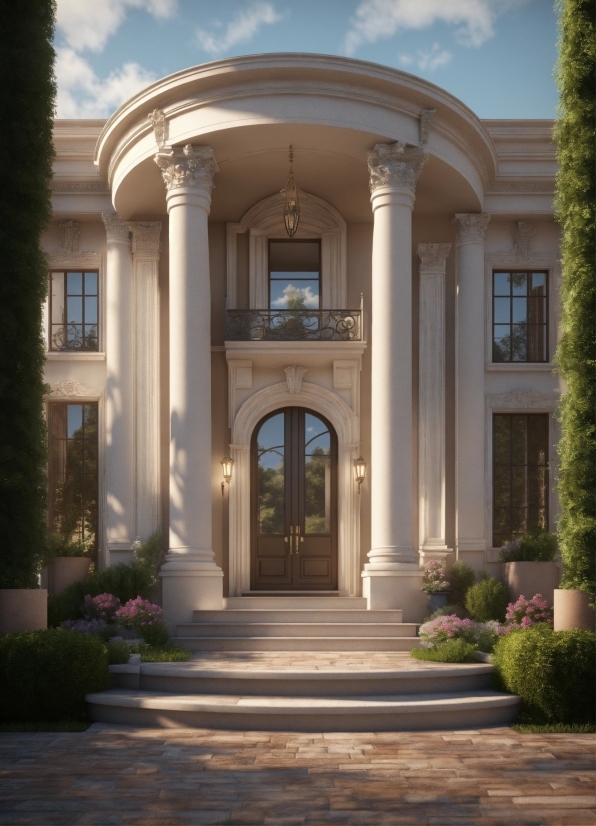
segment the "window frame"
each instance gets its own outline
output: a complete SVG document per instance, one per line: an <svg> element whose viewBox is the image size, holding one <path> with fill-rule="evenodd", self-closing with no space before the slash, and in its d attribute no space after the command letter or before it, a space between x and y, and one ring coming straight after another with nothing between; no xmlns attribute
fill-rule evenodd
<svg viewBox="0 0 596 826"><path fill-rule="evenodd" d="M101 272L99 266L78 266L76 264L63 267L53 266L49 269L47 335L47 352L52 355L59 354L97 354L102 352L100 340L101 322ZM77 348L71 347L59 348L53 346L53 286L52 281L54 273L64 273L64 318L62 324L63 329L69 325L66 321L67 316L68 282L67 276L69 272L81 273L83 277L83 283L81 296L82 300L82 319L81 326L84 337L85 319L85 274L90 273L95 274L97 279L97 292L94 296L97 302L96 341L96 345L93 349L85 347Z"/></svg>
<svg viewBox="0 0 596 826"><path fill-rule="evenodd" d="M489 336L489 360L492 365L505 366L509 367L519 365L547 365L551 363L551 352L550 329L551 324L550 311L550 272L548 268L539 266L512 267L506 266L492 266L490 274L490 313ZM508 326L511 331L515 325L513 319L513 300L515 296L511 288L508 296L498 296L495 292L495 276L500 273L533 275L538 273L545 276L545 304L544 321L541 325L525 322L526 356L529 350L528 344L530 328L534 326L543 328L543 344L545 352L545 358L539 360L526 358L522 360L512 360L496 361L494 357L495 328L498 324L495 320L495 302L497 298L508 298L510 305L510 309ZM529 300L530 296L526 288L526 295L518 297Z"/></svg>
<svg viewBox="0 0 596 826"><path fill-rule="evenodd" d="M311 244L316 243L318 246L318 272L319 294L319 303L317 308L305 308L314 312L321 311L323 303L323 284L322 261L322 238L302 238L296 239L271 237L267 239L267 309L271 312L283 312L287 308L271 308L271 260L270 249L272 243L297 244L302 244L307 243Z"/></svg>

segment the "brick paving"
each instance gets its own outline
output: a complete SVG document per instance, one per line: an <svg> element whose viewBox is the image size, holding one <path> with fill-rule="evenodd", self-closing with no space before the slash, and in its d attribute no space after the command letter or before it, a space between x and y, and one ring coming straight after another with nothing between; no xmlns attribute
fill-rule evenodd
<svg viewBox="0 0 596 826"><path fill-rule="evenodd" d="M207 824L298 826L305 824L345 824L349 826L386 826L396 824L434 826L579 826L596 823L594 735L526 735L504 728L476 731L364 734L319 734L224 732L186 729L142 729L95 724L85 733L0 733L0 824L115 826L200 826Z"/></svg>

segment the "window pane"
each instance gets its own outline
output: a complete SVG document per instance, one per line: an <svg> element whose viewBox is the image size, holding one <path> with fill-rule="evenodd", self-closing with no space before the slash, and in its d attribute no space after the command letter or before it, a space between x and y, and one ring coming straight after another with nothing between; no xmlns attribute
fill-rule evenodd
<svg viewBox="0 0 596 826"><path fill-rule="evenodd" d="M523 323L527 322L527 299L523 298L512 298L512 321L515 323Z"/></svg>
<svg viewBox="0 0 596 826"><path fill-rule="evenodd" d="M532 273L532 279L531 281L532 291L535 295L539 293L545 295L546 293L546 273Z"/></svg>
<svg viewBox="0 0 596 826"><path fill-rule="evenodd" d="M287 279L281 280L271 280L270 285L270 305L271 309L288 309L292 310L305 309L318 309L320 304L319 297L319 282L314 280L297 280L292 278L291 280Z"/></svg>
<svg viewBox="0 0 596 826"><path fill-rule="evenodd" d="M68 409L67 420L68 424L67 429L67 434L68 438L72 438L81 427L83 422L83 405L77 405L69 404Z"/></svg>
<svg viewBox="0 0 596 826"><path fill-rule="evenodd" d="M494 453L494 461L495 465L505 465L509 466L510 460L510 425L509 418L504 416L495 416L494 423L494 437L493 441Z"/></svg>
<svg viewBox="0 0 596 826"><path fill-rule="evenodd" d="M512 325L511 332L512 361L517 362L523 362L527 360L527 326L523 324Z"/></svg>
<svg viewBox="0 0 596 826"><path fill-rule="evenodd" d="M83 285L83 278L82 273L72 272L67 272L67 289L68 295L81 295L83 291L82 287Z"/></svg>
<svg viewBox="0 0 596 826"><path fill-rule="evenodd" d="M70 294L67 298L67 323L82 323L83 319L82 317L83 301L82 297L71 297Z"/></svg>
<svg viewBox="0 0 596 826"><path fill-rule="evenodd" d="M90 297L85 297L84 301L85 319L85 324L93 324L97 323L97 297L94 296Z"/></svg>
<svg viewBox="0 0 596 826"><path fill-rule="evenodd" d="M522 296L527 295L527 273L512 273L511 276L512 292L514 296Z"/></svg>
<svg viewBox="0 0 596 826"><path fill-rule="evenodd" d="M86 272L85 275L85 295L97 295L97 273L93 272Z"/></svg>
<svg viewBox="0 0 596 826"><path fill-rule="evenodd" d="M62 325L64 321L64 273L60 272L55 272L51 274L51 296L52 316L51 320L53 325Z"/></svg>
<svg viewBox="0 0 596 826"><path fill-rule="evenodd" d="M258 475L258 529L260 534L284 534L285 498L285 486L284 439L285 416L283 412L272 417L262 424L257 437Z"/></svg>
<svg viewBox="0 0 596 826"><path fill-rule="evenodd" d="M494 294L497 296L509 296L511 291L510 286L510 277L509 273L499 272L494 272Z"/></svg>
<svg viewBox="0 0 596 826"><path fill-rule="evenodd" d="M495 325L494 330L493 353L493 361L498 362L507 362L511 360L511 329L509 325Z"/></svg>
<svg viewBox="0 0 596 826"><path fill-rule="evenodd" d="M495 466L494 471L494 501L495 507L504 507L510 505L510 495L511 491L510 478L510 470L508 466Z"/></svg>
<svg viewBox="0 0 596 826"><path fill-rule="evenodd" d="M326 425L315 415L305 413L305 533L330 533L331 529L330 521L331 507L331 437Z"/></svg>
<svg viewBox="0 0 596 826"><path fill-rule="evenodd" d="M297 241L271 241L269 245L269 268L271 272L277 271L294 272L306 271L319 273L320 263L320 245L318 241L309 242Z"/></svg>
<svg viewBox="0 0 596 826"><path fill-rule="evenodd" d="M511 320L510 313L510 298L494 298L494 315L493 322L496 324L509 324Z"/></svg>

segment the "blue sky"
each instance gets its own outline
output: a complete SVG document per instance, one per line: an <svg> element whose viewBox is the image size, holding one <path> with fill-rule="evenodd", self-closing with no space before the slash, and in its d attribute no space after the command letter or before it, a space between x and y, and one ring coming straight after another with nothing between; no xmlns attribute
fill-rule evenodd
<svg viewBox="0 0 596 826"><path fill-rule="evenodd" d="M554 118L558 94L553 80L557 35L556 15L551 0L297 0L89 0L58 0L57 41L58 117L107 117L127 98L156 79L189 66L237 55L279 51L310 52L349 56L394 67L425 78L458 97L482 118Z"/></svg>

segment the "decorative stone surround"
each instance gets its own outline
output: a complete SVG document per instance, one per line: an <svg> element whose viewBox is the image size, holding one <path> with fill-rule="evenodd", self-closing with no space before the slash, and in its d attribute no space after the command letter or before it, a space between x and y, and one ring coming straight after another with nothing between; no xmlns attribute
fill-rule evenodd
<svg viewBox="0 0 596 826"><path fill-rule="evenodd" d="M302 380L304 375L307 371L307 369L299 366L289 366L285 368L285 372L288 390L292 394L298 394L301 390Z"/></svg>
<svg viewBox="0 0 596 826"><path fill-rule="evenodd" d="M168 150L164 149L159 151L155 156L155 162L161 170L164 182L168 191L178 188L185 187L203 189L211 193L213 186L213 175L219 171L213 148L209 146L194 146L187 143L181 150L177 148Z"/></svg>
<svg viewBox="0 0 596 826"><path fill-rule="evenodd" d="M67 380L58 384L50 386L50 390L47 396L53 398L87 398L98 399L102 392L100 388L93 387L71 380Z"/></svg>
<svg viewBox="0 0 596 826"><path fill-rule="evenodd" d="M555 396L551 394L545 394L523 389L519 389L503 394L495 394L487 395L487 404L490 409L505 410L528 409L555 410L559 400L559 395Z"/></svg>
<svg viewBox="0 0 596 826"><path fill-rule="evenodd" d="M80 231L80 226L79 222L72 220L59 222L59 226L62 234L62 244L63 250L67 253L79 253Z"/></svg>
<svg viewBox="0 0 596 826"><path fill-rule="evenodd" d="M159 258L160 248L160 238L162 222L131 222L129 225L132 232L132 251L135 256L141 257Z"/></svg>
<svg viewBox="0 0 596 826"><path fill-rule="evenodd" d="M512 231L513 243L513 251L515 258L521 261L529 257L531 241L535 234L535 230L532 225L525 221L517 221Z"/></svg>

